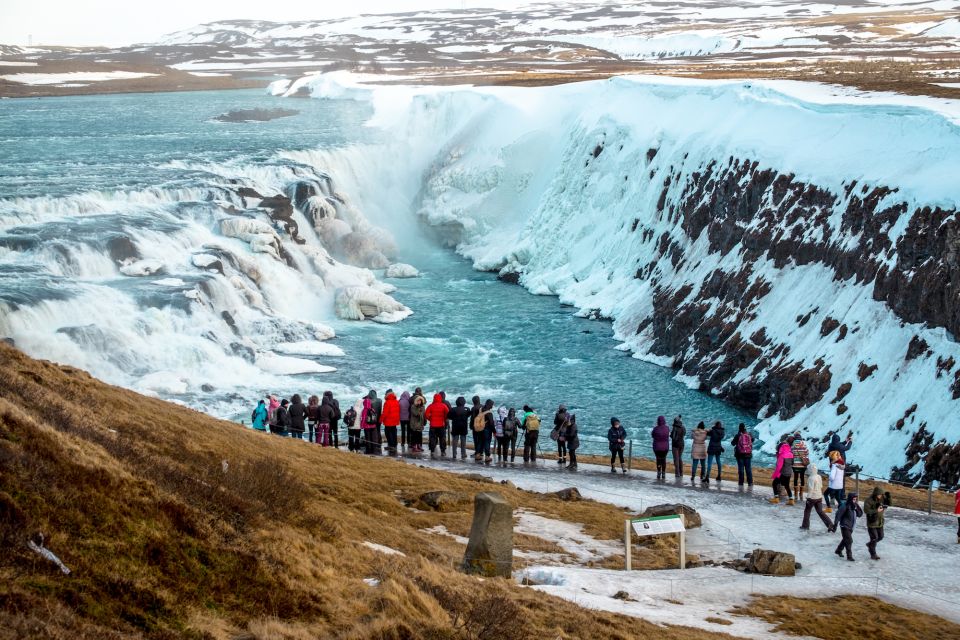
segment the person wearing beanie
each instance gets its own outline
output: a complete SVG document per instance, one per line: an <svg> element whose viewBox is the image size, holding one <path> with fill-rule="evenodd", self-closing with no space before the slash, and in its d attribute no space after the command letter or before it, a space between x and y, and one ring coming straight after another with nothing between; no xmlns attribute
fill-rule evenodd
<svg viewBox="0 0 960 640"><path fill-rule="evenodd" d="M880 560L876 552L877 545L884 539L884 511L892 504L890 491L884 493L880 487L874 487L870 496L863 505L863 510L866 516L869 541L867 545L872 560Z"/></svg>
<svg viewBox="0 0 960 640"><path fill-rule="evenodd" d="M623 473L626 473L623 451L625 445L626 433L618 418L614 417L611 420L611 425L607 435L609 446L611 453L611 473L616 473L615 462L619 455L620 466Z"/></svg>

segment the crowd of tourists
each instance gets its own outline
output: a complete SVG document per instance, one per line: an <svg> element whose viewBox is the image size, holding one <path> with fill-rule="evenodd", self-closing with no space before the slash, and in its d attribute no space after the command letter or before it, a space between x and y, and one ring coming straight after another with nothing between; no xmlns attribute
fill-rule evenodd
<svg viewBox="0 0 960 640"><path fill-rule="evenodd" d="M463 395L450 404L444 391L435 393L430 402L419 386L412 392L387 390L382 400L374 389L343 411L331 391L309 397L305 405L299 393L285 400L272 395L259 401L251 416L253 429L326 446L340 447L340 424L346 428L348 451L370 455L422 454L425 443L432 458L449 458L467 460L467 436L473 441L472 460L484 463L515 463L519 447L523 463L536 463L540 449L541 418L529 404L521 408L497 406L493 400L472 396L469 407ZM842 538L834 553L852 562L853 533L858 519L866 517L870 558L878 561L877 547L884 537L884 512L892 503L891 494L876 486L862 506L856 492L845 493L845 474L856 468L846 462L853 443L852 432L844 438L833 432L827 451L827 472L823 478L800 431L780 437L772 478L773 504L795 505L797 501L805 501L800 529L809 529L813 511L831 534L839 530ZM719 420L709 428L702 421L691 431L690 482L708 486L715 465L717 483L721 483L725 428ZM684 450L688 437L682 416L677 415L669 428L665 416L659 416L650 434L658 482L667 479L667 455L672 453L675 480L684 479ZM561 403L554 415L549 439L556 448L556 463L570 470L577 470L577 452L581 445L576 415ZM742 422L730 442L737 465L738 485L753 488L752 454L755 438ZM611 473L628 473L624 455L628 434L618 418L612 417L607 435ZM960 544L960 492L957 493L955 512L958 520L957 540Z"/></svg>

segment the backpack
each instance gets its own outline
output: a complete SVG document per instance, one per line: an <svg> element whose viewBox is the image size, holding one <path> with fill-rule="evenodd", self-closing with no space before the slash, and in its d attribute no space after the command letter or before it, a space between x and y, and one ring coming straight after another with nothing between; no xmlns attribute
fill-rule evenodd
<svg viewBox="0 0 960 640"><path fill-rule="evenodd" d="M367 425L374 426L378 425L378 417L375 411L372 406L367 411L365 417L365 422Z"/></svg>
<svg viewBox="0 0 960 640"><path fill-rule="evenodd" d="M741 436L737 439L736 452L745 455L752 455L752 438L747 432L739 435ZM742 437L746 435L746 438Z"/></svg>
<svg viewBox="0 0 960 640"><path fill-rule="evenodd" d="M540 426L540 420L539 416L534 413L529 413L526 417L525 422L525 426L528 431L538 431Z"/></svg>
<svg viewBox="0 0 960 640"><path fill-rule="evenodd" d="M502 429L504 436L512 436L516 431L518 422L516 418L511 418L509 417L503 420Z"/></svg>
<svg viewBox="0 0 960 640"><path fill-rule="evenodd" d="M486 427L485 417L491 412L489 411L481 411L474 417L473 424L473 430L478 432L480 431L484 431Z"/></svg>

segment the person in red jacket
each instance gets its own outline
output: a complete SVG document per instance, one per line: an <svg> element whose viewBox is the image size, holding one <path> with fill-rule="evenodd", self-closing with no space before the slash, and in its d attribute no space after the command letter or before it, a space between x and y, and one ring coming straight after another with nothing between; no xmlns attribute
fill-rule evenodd
<svg viewBox="0 0 960 640"><path fill-rule="evenodd" d="M387 442L388 453L395 456L397 452L397 445L398 427L400 423L400 405L396 396L392 391L388 391L384 401L381 417L381 422L384 427L384 431Z"/></svg>
<svg viewBox="0 0 960 640"><path fill-rule="evenodd" d="M429 427L429 447L432 458L436 458L436 448L439 443L441 453L441 457L445 456L446 446L446 422L449 409L440 394L434 394L433 401L427 408L425 414Z"/></svg>

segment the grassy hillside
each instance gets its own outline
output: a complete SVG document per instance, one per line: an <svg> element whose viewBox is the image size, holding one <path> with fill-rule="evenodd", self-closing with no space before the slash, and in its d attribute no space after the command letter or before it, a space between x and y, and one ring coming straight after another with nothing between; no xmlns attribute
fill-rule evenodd
<svg viewBox="0 0 960 640"><path fill-rule="evenodd" d="M430 490L445 489L470 494L493 488L490 484L386 460L376 460L268 436L174 405L103 384L78 369L33 360L0 343L0 543L0 638L362 638L501 639L538 637L561 638L704 638L704 631L661 627L630 618L588 610L501 579L480 580L457 572L463 548L453 540L420 531L439 524L460 535L468 533L471 505L447 514L409 508L403 500ZM512 505L536 510L542 514L584 524L591 535L612 540L620 535L622 511L588 501L571 503L497 484ZM73 572L67 577L27 548L26 541L39 531L46 535L46 544ZM389 546L407 555L386 555L363 545L364 540ZM536 547L537 542L518 536L518 544Z"/></svg>

